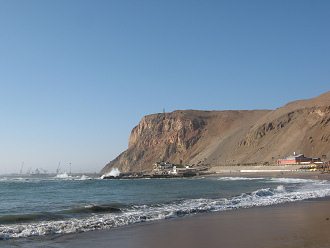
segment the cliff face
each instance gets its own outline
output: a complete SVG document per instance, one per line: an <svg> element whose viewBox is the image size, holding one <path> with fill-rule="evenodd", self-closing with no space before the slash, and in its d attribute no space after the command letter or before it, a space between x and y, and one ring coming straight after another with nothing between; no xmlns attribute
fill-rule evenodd
<svg viewBox="0 0 330 248"><path fill-rule="evenodd" d="M130 136L128 149L104 167L101 173L107 173L114 167L124 171L140 171L151 170L154 163L158 161L169 161L173 163L204 164L216 165L275 162L278 158L290 155L293 151L303 153L308 156L315 156L320 157L325 155L329 160L330 156L330 92L313 99L293 102L273 111L267 110L243 111L175 111L171 113L150 115L143 117L139 124L133 129Z"/></svg>
<svg viewBox="0 0 330 248"><path fill-rule="evenodd" d="M141 121L132 131L129 141L129 148L137 146L141 146L147 149L151 149L157 146L161 146L165 145L167 148L161 156L167 158L172 153L178 152L181 153L186 151L196 143L199 139L205 125L205 120L194 117L193 118L189 117L183 112L168 114L159 114L146 116Z"/></svg>
<svg viewBox="0 0 330 248"><path fill-rule="evenodd" d="M177 111L169 114L154 114L143 117L139 124L133 129L130 136L128 149L120 155L113 161L104 168L102 172L106 172L113 167L117 167L122 171L138 171L151 169L153 164L157 161L163 160L166 161L180 162L178 157L183 156L196 144L201 137L207 121L190 113L195 111Z"/></svg>

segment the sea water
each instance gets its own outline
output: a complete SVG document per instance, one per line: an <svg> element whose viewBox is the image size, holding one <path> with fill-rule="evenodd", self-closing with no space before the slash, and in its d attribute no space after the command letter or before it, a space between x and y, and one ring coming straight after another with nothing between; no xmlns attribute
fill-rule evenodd
<svg viewBox="0 0 330 248"><path fill-rule="evenodd" d="M79 177L67 177L44 177L40 178L22 177L0 177L0 240L13 239L25 237L82 232L100 229L108 229L143 222L173 218L207 212L212 212L271 205L308 199L330 196L330 182L318 180L275 178L218 177L166 179L105 180L83 176Z"/></svg>

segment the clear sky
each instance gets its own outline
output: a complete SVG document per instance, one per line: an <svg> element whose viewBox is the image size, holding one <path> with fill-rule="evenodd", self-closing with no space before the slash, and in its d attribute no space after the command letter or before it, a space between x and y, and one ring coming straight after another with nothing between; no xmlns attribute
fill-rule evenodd
<svg viewBox="0 0 330 248"><path fill-rule="evenodd" d="M90 0L44 0L34 1L0 0L0 173L18 172L24 160L24 170L39 168L55 171L59 162L65 171L72 162L72 171L98 171L127 147L130 131L144 115L166 110L187 109L219 110L234 109L273 109L293 100L313 97L330 90L330 1L278 0L221 1L167 0L162 1Z"/></svg>

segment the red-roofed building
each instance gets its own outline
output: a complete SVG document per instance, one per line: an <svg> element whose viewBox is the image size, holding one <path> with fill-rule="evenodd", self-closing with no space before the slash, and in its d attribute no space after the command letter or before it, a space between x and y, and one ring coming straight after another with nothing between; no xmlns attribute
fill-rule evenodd
<svg viewBox="0 0 330 248"><path fill-rule="evenodd" d="M294 152L294 154L283 159L279 159L277 160L277 164L281 165L296 164L301 164L308 163L319 162L322 160L319 158L312 158L306 157L302 154L298 154L297 156Z"/></svg>

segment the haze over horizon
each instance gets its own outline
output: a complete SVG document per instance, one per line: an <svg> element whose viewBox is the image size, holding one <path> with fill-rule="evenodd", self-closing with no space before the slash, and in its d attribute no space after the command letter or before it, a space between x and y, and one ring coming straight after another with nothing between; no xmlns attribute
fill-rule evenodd
<svg viewBox="0 0 330 248"><path fill-rule="evenodd" d="M294 100L315 97L330 90L330 31L330 1L324 1L185 1L63 1L28 1L0 1L0 87L1 138L0 157L0 174L19 171L24 160L24 172L29 168L41 168L54 172L61 160L62 170L68 170L71 162L73 172L98 172L104 165L126 149L130 132L145 114L182 109L217 110L258 109L274 109Z"/></svg>

